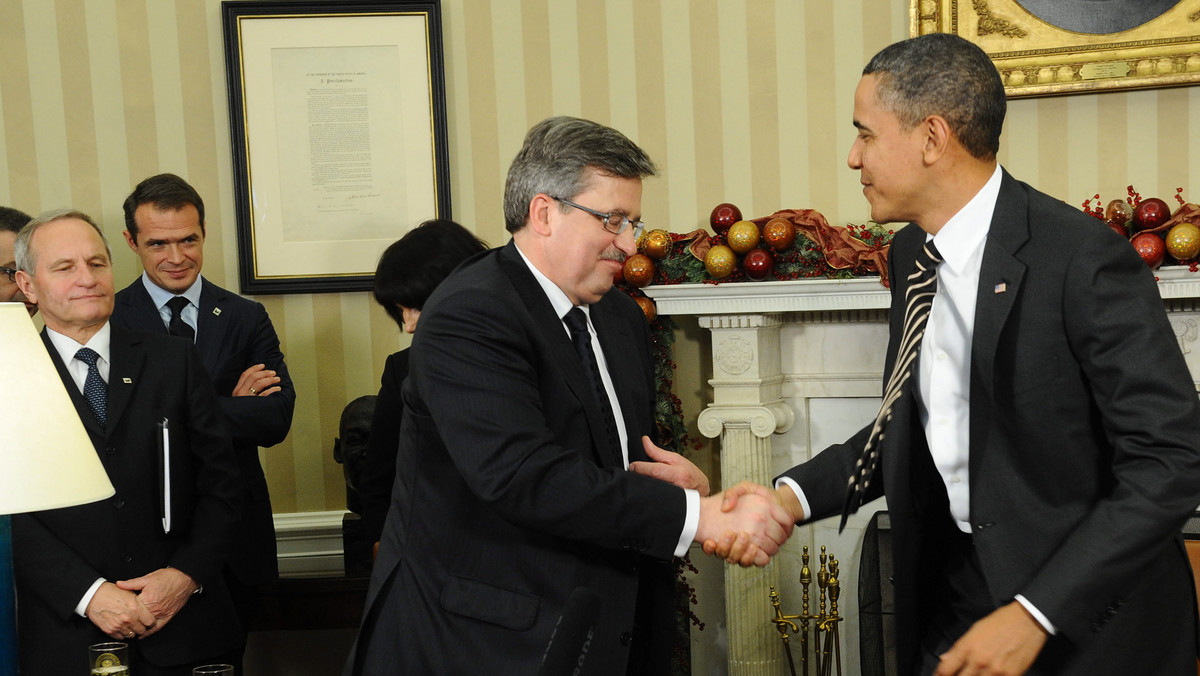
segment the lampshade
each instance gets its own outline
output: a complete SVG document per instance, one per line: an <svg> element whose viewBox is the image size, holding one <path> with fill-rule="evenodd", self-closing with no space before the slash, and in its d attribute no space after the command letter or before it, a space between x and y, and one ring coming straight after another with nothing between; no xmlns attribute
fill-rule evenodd
<svg viewBox="0 0 1200 676"><path fill-rule="evenodd" d="M58 508L91 502L112 496L115 492L88 436L66 389L23 303L0 303L0 383L4 384L0 403L0 515Z"/></svg>

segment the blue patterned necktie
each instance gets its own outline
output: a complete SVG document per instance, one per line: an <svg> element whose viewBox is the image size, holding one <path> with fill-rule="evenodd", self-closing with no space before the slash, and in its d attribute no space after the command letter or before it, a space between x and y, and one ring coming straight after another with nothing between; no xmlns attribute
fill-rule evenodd
<svg viewBox="0 0 1200 676"><path fill-rule="evenodd" d="M866 490L879 463L879 444L883 440L886 426L892 419L894 404L900 397L915 368L937 286L937 267L943 260L930 239L915 260L916 269L908 276L908 285L905 292L906 306L901 341L878 414L862 453L849 480L838 533L843 530L849 516L861 506Z"/></svg>
<svg viewBox="0 0 1200 676"><path fill-rule="evenodd" d="M86 364L88 369L83 392L101 428L106 428L107 396L107 386L100 374L97 365L99 354L90 348L84 347L77 351L74 358Z"/></svg>

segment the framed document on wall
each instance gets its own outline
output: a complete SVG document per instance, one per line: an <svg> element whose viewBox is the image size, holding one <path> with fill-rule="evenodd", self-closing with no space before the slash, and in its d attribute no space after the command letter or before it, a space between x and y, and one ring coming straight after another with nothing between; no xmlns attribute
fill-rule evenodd
<svg viewBox="0 0 1200 676"><path fill-rule="evenodd" d="M241 292L246 293L302 293L368 290L381 251L422 220L451 217L440 8L438 0L266 1L225 1L222 6L230 113Z"/></svg>
<svg viewBox="0 0 1200 676"><path fill-rule="evenodd" d="M1008 96L1040 96L1113 90L1187 85L1200 82L1200 0L910 0L910 33L914 36L935 32L953 33L978 44L991 58L1002 76Z"/></svg>

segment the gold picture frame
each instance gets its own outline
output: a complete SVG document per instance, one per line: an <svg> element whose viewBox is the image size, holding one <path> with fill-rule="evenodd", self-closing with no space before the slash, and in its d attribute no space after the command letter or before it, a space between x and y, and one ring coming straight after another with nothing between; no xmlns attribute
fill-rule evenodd
<svg viewBox="0 0 1200 676"><path fill-rule="evenodd" d="M1157 17L1133 28L1112 33L1085 33L1068 30L1038 17L1015 0L910 0L910 35L915 36L936 32L954 33L979 45L993 60L1003 79L1008 97L1043 96L1114 90L1182 86L1200 82L1200 0L1181 0Z"/></svg>

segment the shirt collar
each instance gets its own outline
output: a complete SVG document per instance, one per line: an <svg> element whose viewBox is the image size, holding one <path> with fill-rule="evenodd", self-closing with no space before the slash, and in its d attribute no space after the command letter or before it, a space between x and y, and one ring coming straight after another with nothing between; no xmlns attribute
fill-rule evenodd
<svg viewBox="0 0 1200 676"><path fill-rule="evenodd" d="M111 324L107 322L90 338L86 344L81 344L72 338L46 327L47 334L52 344L58 352L63 362L69 365L79 349L87 347L93 350L106 362L111 363Z"/></svg>
<svg viewBox="0 0 1200 676"><path fill-rule="evenodd" d="M564 292L538 269L526 256L518 244L516 248L522 259L538 282L551 304L557 316L561 319L575 306ZM590 316L587 305L579 306Z"/></svg>
<svg viewBox="0 0 1200 676"><path fill-rule="evenodd" d="M200 298L203 278L199 274L193 284L181 294L174 294L160 287L150 280L144 271L141 280L157 310L161 310L173 298L177 295L183 296L194 306L199 309Z"/></svg>
<svg viewBox="0 0 1200 676"><path fill-rule="evenodd" d="M993 174L976 195L953 216L946 223L933 238L943 261L957 272L962 272L964 266L970 263L973 254L986 240L997 201L1002 177L1002 168L997 164Z"/></svg>

